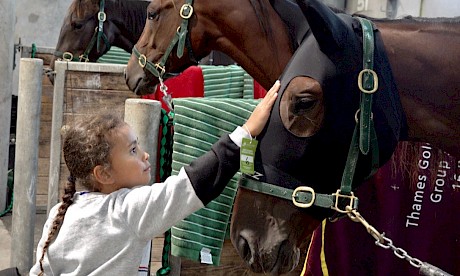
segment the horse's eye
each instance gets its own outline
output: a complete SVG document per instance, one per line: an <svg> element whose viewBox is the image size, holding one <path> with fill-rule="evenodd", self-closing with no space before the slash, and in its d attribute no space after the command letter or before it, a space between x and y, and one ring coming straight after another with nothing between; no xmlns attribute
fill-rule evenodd
<svg viewBox="0 0 460 276"><path fill-rule="evenodd" d="M154 11L149 11L147 16L148 20L154 20L158 18L158 13Z"/></svg>
<svg viewBox="0 0 460 276"><path fill-rule="evenodd" d="M83 24L75 22L72 22L71 25L72 29L81 29L83 26Z"/></svg>
<svg viewBox="0 0 460 276"><path fill-rule="evenodd" d="M294 114L299 116L306 113L311 110L315 106L318 101L318 100L313 99L309 98L296 98L292 103L292 111Z"/></svg>

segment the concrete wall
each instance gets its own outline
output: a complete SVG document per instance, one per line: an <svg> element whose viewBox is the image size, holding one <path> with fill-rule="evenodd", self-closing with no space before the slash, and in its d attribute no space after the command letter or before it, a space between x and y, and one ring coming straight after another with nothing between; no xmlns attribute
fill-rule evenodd
<svg viewBox="0 0 460 276"><path fill-rule="evenodd" d="M15 37L16 44L21 37L21 44L29 46L34 42L37 46L46 47L55 47L59 35L59 31L69 6L72 0L16 0L16 14Z"/></svg>
<svg viewBox="0 0 460 276"><path fill-rule="evenodd" d="M382 17L399 18L407 15L427 17L449 17L460 16L460 0L396 0L392 1L386 0L346 0L346 11L350 13L358 12L373 17Z"/></svg>
<svg viewBox="0 0 460 276"><path fill-rule="evenodd" d="M14 43L26 46L31 47L33 43L38 47L55 48L59 36L59 32L68 8L73 0L15 0L16 10L16 19L14 37ZM19 63L21 54L16 52L16 66L13 75L13 89L12 94L17 96L18 86Z"/></svg>
<svg viewBox="0 0 460 276"><path fill-rule="evenodd" d="M17 43L20 37L23 45L29 46L34 42L37 46L48 47L54 47L57 42L60 27L69 6L72 0L16 0L16 11L15 42ZM398 0L396 5L397 7L397 16L408 15L425 16L429 17L444 16L460 16L460 0ZM343 8L346 4L347 11L357 12L360 9L371 16L384 17L387 9L387 0L324 0L324 2ZM362 10L364 6L367 10Z"/></svg>
<svg viewBox="0 0 460 276"><path fill-rule="evenodd" d="M460 0L423 0L422 5L421 12L422 16L431 17L437 17L442 16L449 17L460 16ZM407 0L405 1L411 1Z"/></svg>

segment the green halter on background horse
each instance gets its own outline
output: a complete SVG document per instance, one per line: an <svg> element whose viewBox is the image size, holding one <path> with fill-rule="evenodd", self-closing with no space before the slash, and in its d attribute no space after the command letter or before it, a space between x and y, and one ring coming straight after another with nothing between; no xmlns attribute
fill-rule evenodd
<svg viewBox="0 0 460 276"><path fill-rule="evenodd" d="M85 50L82 54L77 57L72 54L71 52L67 52L55 51L54 54L56 57L61 58L65 61L72 61L89 62L89 52L94 48L95 43L98 54L101 52L101 39L103 40L107 49L110 49L111 45L103 29L104 22L106 21L107 16L104 10L105 0L100 0L99 8L99 12L97 13L98 25L95 29L92 37Z"/></svg>
<svg viewBox="0 0 460 276"><path fill-rule="evenodd" d="M74 0L69 7L67 14L61 27L57 45L56 44L54 57L51 61L50 66L53 71L54 67L54 59L61 59L69 61L96 62L99 58L105 54L114 46L118 47L130 53L132 48L140 36L146 20L146 10L147 6L150 2L141 0L137 1L109 0ZM120 54L114 60L117 62L123 62L123 53L119 50ZM50 80L53 81L53 75L50 75Z"/></svg>

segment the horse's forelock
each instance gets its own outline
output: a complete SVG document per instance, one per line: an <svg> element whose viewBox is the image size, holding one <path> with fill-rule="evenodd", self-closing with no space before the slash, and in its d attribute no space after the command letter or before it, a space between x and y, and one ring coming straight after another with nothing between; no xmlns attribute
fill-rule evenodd
<svg viewBox="0 0 460 276"><path fill-rule="evenodd" d="M71 3L71 4L69 8L69 12L68 17L69 20L73 18L82 19L83 19L88 15L86 14L92 13L97 11L99 7L100 0L76 0Z"/></svg>

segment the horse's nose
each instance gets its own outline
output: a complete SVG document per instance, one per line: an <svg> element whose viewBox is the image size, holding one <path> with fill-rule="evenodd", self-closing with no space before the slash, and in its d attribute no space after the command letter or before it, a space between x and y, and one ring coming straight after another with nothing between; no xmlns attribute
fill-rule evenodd
<svg viewBox="0 0 460 276"><path fill-rule="evenodd" d="M237 241L237 251L240 256L250 268L253 272L258 273L264 272L263 271L262 267L259 261L259 258L257 254L256 243L251 240L251 235L248 233L242 232L238 237L236 243Z"/></svg>
<svg viewBox="0 0 460 276"><path fill-rule="evenodd" d="M251 259L251 252L249 244L247 240L241 235L240 234L238 241L238 250L241 257L245 260L247 260Z"/></svg>

